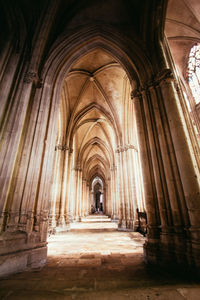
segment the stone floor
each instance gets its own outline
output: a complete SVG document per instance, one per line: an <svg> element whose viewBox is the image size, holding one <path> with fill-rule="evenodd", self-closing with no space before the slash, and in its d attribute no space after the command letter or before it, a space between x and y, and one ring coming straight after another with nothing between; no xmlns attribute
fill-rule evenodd
<svg viewBox="0 0 200 300"><path fill-rule="evenodd" d="M170 273L158 268L147 267L143 262L143 251L142 246L144 242L144 238L138 233L128 232L121 232L116 230L117 225L109 220L95 220L91 218L84 220L80 223L73 224L70 232L65 232L61 231L57 234L53 235L49 238L48 253L48 262L46 266L41 269L37 269L13 275L0 281L0 299L18 300L33 299L37 300L44 299L82 299L93 300L98 299L119 300L123 299L144 300L200 300L200 286L199 282L182 274L182 276Z"/></svg>

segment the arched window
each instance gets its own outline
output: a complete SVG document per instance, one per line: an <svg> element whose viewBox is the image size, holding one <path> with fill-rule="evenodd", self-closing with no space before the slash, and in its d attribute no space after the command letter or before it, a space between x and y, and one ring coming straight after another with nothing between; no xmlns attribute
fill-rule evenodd
<svg viewBox="0 0 200 300"><path fill-rule="evenodd" d="M195 44L191 49L188 62L188 82L190 87L196 104L198 104L200 101L200 44Z"/></svg>

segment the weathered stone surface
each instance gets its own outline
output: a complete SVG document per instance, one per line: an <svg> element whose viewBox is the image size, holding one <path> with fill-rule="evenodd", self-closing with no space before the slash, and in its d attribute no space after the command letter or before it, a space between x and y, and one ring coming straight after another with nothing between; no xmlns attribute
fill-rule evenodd
<svg viewBox="0 0 200 300"><path fill-rule="evenodd" d="M49 252L47 264L41 270L41 268L14 275L0 281L0 298L5 299L46 299L113 299L122 300L127 299L142 300L146 299L159 300L195 300L199 299L200 290L200 286L195 279L190 278L185 274L168 273L161 268L156 268L152 266L147 268L143 261L142 248L144 239L140 234L115 231L109 232L105 232L101 227L101 232L96 229L96 232L89 226L88 230L81 230L74 232L60 233L49 238Z"/></svg>
<svg viewBox="0 0 200 300"><path fill-rule="evenodd" d="M138 0L48 1L1 1L0 20L1 29L0 36L1 45L0 54L0 260L0 274L12 273L29 267L34 268L45 263L47 237L56 233L62 234L69 232L78 233L81 229L83 234L104 230L105 235L103 243L109 242L117 226L119 233L136 231L145 235L144 257L146 262L158 265L176 266L199 273L200 261L200 146L200 104L190 88L191 74L196 73L196 94L200 89L199 48L200 17L198 0L162 0L158 1ZM133 262L130 256L125 256L127 249L137 251L139 244L130 244L128 239L115 239L121 257L115 257L115 250L102 248L93 258L74 256L82 249L85 254L92 255L84 241L78 240L82 248L71 251L70 264L90 264L90 259L94 259L94 264L99 265L102 257L105 264L112 262L107 269L118 270L117 260L123 260L123 269ZM193 69L188 70L188 60L190 49L197 49ZM101 218L101 226L94 227L97 218Z"/></svg>

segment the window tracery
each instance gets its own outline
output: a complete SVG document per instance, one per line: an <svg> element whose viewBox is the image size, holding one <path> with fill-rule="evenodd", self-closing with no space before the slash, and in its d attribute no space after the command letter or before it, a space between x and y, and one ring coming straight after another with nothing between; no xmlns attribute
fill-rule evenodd
<svg viewBox="0 0 200 300"><path fill-rule="evenodd" d="M200 103L200 44L197 44L192 47L189 55L188 66L188 82L190 87L196 104Z"/></svg>

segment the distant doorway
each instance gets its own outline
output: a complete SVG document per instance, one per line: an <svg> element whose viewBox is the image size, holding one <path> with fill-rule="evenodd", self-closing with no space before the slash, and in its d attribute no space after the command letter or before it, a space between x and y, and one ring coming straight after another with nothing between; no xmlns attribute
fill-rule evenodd
<svg viewBox="0 0 200 300"><path fill-rule="evenodd" d="M96 211L101 212L103 211L103 206L102 197L102 193L99 191L97 191L95 195L96 201Z"/></svg>
<svg viewBox="0 0 200 300"><path fill-rule="evenodd" d="M101 179L97 176L98 177L95 177L92 183L92 188L91 207L92 213L103 213L104 211L104 194L103 183Z"/></svg>

